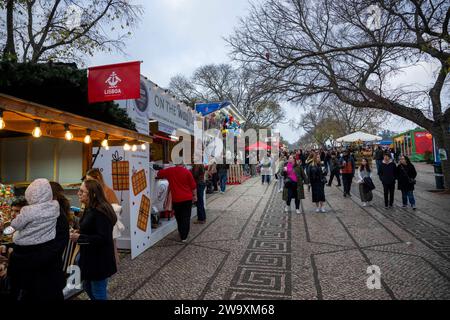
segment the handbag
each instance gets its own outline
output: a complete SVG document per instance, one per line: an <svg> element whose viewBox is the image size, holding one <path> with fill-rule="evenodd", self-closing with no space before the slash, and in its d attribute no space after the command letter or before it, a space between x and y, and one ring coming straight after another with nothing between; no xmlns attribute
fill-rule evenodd
<svg viewBox="0 0 450 320"><path fill-rule="evenodd" d="M410 178L408 174L403 165L401 165L401 167L406 176L408 180L408 183L414 185L416 184L416 180L412 178Z"/></svg>
<svg viewBox="0 0 450 320"><path fill-rule="evenodd" d="M375 186L371 178L369 177L365 177L363 180L364 185L367 189L369 191L375 190Z"/></svg>

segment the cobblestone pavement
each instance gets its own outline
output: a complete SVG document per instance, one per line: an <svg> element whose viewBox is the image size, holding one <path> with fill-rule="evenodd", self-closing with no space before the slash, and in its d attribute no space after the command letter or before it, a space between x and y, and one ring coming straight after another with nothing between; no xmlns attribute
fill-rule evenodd
<svg viewBox="0 0 450 320"><path fill-rule="evenodd" d="M112 278L110 284L110 297L116 299L300 299L450 299L450 196L431 193L434 183L431 166L418 165L419 174L416 195L419 210L415 212L401 208L400 192L396 193L396 206L392 211L385 210L378 178L373 179L377 185L373 206L362 208L356 184L353 185L353 198L343 199L341 190L334 186L326 189L328 213L315 213L310 193L306 192L307 199L301 203L305 214L297 215L294 210L285 214L281 195L275 191L274 184L262 186L259 179L251 179L243 185L230 187L225 195L215 194L208 199L208 223L204 225L193 225L188 245L177 243L178 236L175 232L133 261L127 256L121 261L119 273ZM367 289L367 267L377 265L381 271L381 290L371 290Z"/></svg>

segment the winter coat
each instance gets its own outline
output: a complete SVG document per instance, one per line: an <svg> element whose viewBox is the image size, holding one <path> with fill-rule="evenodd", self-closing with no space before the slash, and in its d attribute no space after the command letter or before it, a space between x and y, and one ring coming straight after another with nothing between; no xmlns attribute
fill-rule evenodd
<svg viewBox="0 0 450 320"><path fill-rule="evenodd" d="M294 169L295 172L297 177L297 193L298 199L305 199L304 184L308 184L308 179L302 167L297 165ZM285 186L283 189L283 201L287 201L288 199L288 188Z"/></svg>
<svg viewBox="0 0 450 320"><path fill-rule="evenodd" d="M80 255L79 266L81 270L81 276L82 280L97 281L107 279L117 272L116 265L112 232L113 234L113 225L111 221L107 216L96 209L92 208L87 208L80 222L80 236L78 240L80 247Z"/></svg>
<svg viewBox="0 0 450 320"><path fill-rule="evenodd" d="M339 173L340 167L340 166L338 158L330 158L330 169L332 173Z"/></svg>
<svg viewBox="0 0 450 320"><path fill-rule="evenodd" d="M53 199L52 189L47 179L37 179L25 190L25 197L29 205L22 208L19 215L11 222L11 226L19 233L14 238L14 244L25 246L42 244L54 239L56 235L56 227L57 219L60 214L60 210L59 203Z"/></svg>
<svg viewBox="0 0 450 320"><path fill-rule="evenodd" d="M417 173L415 168L413 164L409 163L411 164L409 164L405 166L401 164L400 163L397 167L396 174L398 181L398 190L407 191L414 191L415 187L414 183L412 183L408 180L417 178Z"/></svg>
<svg viewBox="0 0 450 320"><path fill-rule="evenodd" d="M384 185L390 185L395 183L396 177L396 171L397 171L395 163L392 161L388 163L383 162L381 165L379 175L381 180Z"/></svg>
<svg viewBox="0 0 450 320"><path fill-rule="evenodd" d="M272 166L272 159L269 157L267 157L262 160L260 164L261 166L261 175L269 175L269 176L273 175Z"/></svg>

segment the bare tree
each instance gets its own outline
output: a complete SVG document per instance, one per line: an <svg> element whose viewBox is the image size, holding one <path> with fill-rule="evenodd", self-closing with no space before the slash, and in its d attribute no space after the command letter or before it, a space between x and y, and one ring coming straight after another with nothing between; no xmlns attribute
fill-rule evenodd
<svg viewBox="0 0 450 320"><path fill-rule="evenodd" d="M136 23L142 12L141 6L134 5L130 0L95 0L91 1L79 0L58 0L48 1L26 0L2 0L7 2L7 19L6 23L0 17L0 26L6 25L7 41L4 45L4 59L7 54L19 55L18 61L34 63L56 59L62 61L81 61L82 55L93 55L95 51L108 51L117 50L121 51L124 45L124 39L131 34L130 30Z"/></svg>
<svg viewBox="0 0 450 320"><path fill-rule="evenodd" d="M233 49L233 57L258 76L259 83L272 87L274 91L285 94L293 101L304 102L316 95L328 94L355 108L383 110L407 119L432 132L439 146L450 152L450 106L443 101L445 89L448 84L450 65L450 56L448 28L450 17L450 2L443 0L380 0L376 1L330 0L268 0L264 3L253 6L248 17L243 20L229 41ZM419 63L427 63L437 66L434 82L429 88L416 89L406 86L394 86L393 80L404 68ZM450 161L443 161L446 188L450 188Z"/></svg>
<svg viewBox="0 0 450 320"><path fill-rule="evenodd" d="M204 102L229 101L233 103L242 114L246 120L244 129L251 128L268 128L282 120L284 117L284 113L280 105L273 95L261 86L251 77L251 73L245 70L239 71L227 64L222 64L218 65L206 65L198 68L190 79L180 75L172 77L169 87L172 92L180 99L184 102L194 107L195 103Z"/></svg>

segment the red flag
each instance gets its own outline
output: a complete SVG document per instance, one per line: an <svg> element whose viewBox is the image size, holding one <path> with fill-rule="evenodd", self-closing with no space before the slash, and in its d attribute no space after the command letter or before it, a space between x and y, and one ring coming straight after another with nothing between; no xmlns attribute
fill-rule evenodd
<svg viewBox="0 0 450 320"><path fill-rule="evenodd" d="M111 65L101 66L89 68L88 81L88 99L90 103L109 101L117 100L136 99L140 99L140 61L135 62L125 63Z"/></svg>

